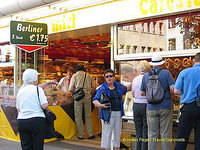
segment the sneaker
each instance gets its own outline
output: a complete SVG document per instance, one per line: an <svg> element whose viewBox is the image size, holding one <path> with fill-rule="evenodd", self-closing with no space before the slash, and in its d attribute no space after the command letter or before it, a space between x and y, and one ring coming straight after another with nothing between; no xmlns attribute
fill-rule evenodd
<svg viewBox="0 0 200 150"><path fill-rule="evenodd" d="M93 135L91 136L89 136L88 139L94 139L96 137Z"/></svg>
<svg viewBox="0 0 200 150"><path fill-rule="evenodd" d="M83 140L85 138L81 137L76 137L80 140Z"/></svg>

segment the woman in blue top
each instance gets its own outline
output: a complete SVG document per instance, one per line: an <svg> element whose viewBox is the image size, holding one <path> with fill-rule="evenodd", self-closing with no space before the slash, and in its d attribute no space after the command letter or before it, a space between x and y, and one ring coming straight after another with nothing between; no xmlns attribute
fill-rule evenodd
<svg viewBox="0 0 200 150"><path fill-rule="evenodd" d="M93 97L93 102L96 107L100 108L99 118L101 119L102 125L102 130L101 147L105 149L110 149L111 147L111 141L112 131L114 134L113 146L115 150L119 150L120 148L120 137L122 124L122 120L121 118L124 114L123 106L122 95L126 93L127 89L126 87L121 84L117 82L115 82L115 74L113 70L109 69L104 72L104 76L106 81L97 91L97 92L94 98ZM111 105L110 107L100 103L99 100L100 102L101 94L104 93L108 95L111 100Z"/></svg>

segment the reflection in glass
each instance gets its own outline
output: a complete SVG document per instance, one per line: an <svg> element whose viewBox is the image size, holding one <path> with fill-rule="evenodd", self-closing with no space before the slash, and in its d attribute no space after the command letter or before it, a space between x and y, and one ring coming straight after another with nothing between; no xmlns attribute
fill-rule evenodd
<svg viewBox="0 0 200 150"><path fill-rule="evenodd" d="M130 54L147 52L158 51L165 51L180 50L195 49L199 49L200 47L200 13L198 12L199 13L188 14L176 16L167 17L163 18L159 18L148 20L144 20L136 22L132 22L118 25L118 43L122 43L125 45L130 45L131 42L131 47L137 46L137 50L133 48L133 50L128 52ZM127 30L120 30L122 26L127 28L127 26L131 26L132 30L131 31ZM131 32L134 31L137 30L137 32ZM146 46L146 49L142 48Z"/></svg>

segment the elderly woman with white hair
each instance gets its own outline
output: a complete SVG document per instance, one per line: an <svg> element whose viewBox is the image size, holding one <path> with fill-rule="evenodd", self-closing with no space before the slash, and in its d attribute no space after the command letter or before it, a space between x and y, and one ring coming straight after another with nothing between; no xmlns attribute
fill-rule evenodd
<svg viewBox="0 0 200 150"><path fill-rule="evenodd" d="M23 85L20 89L17 95L16 107L18 111L18 118L17 116L18 127L19 135L20 133L21 146L23 150L43 150L44 139L45 135L45 116L43 110L47 108L48 107L48 103L43 90L41 87L38 87L39 96L38 98L37 89L38 77L38 73L36 70L32 69L26 69L23 74Z"/></svg>
<svg viewBox="0 0 200 150"><path fill-rule="evenodd" d="M140 92L140 88L142 81L143 75L144 77L145 72L148 72L151 68L151 67L148 62L144 60L145 61L140 61L137 67L138 76L133 79L132 84L132 93L134 98L135 98L133 106L133 112L135 125L137 142L136 143L136 150L146 150L148 149L148 145L147 142L141 142L144 141L146 138L147 140L147 126L146 109L147 101L146 96L141 96ZM144 140L141 140L142 139Z"/></svg>

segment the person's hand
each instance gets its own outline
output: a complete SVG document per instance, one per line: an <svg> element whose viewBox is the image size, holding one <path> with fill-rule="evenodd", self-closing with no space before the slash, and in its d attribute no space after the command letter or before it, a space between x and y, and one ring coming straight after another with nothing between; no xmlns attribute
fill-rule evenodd
<svg viewBox="0 0 200 150"><path fill-rule="evenodd" d="M58 84L57 80L54 79L54 80L47 81L48 86L50 84Z"/></svg>
<svg viewBox="0 0 200 150"><path fill-rule="evenodd" d="M110 107L108 106L107 106L104 104L100 104L99 107L100 108L105 109Z"/></svg>
<svg viewBox="0 0 200 150"><path fill-rule="evenodd" d="M72 97L72 93L71 92L67 92L66 91L65 96Z"/></svg>

